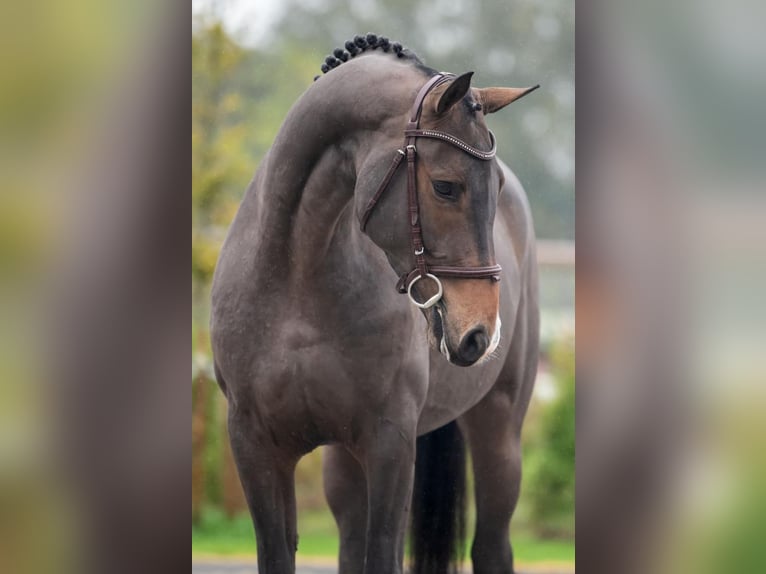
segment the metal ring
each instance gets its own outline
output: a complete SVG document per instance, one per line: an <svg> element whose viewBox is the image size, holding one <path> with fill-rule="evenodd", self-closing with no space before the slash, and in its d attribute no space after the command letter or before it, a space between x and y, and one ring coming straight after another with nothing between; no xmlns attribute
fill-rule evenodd
<svg viewBox="0 0 766 574"><path fill-rule="evenodd" d="M440 280L434 275L430 273L418 276L407 286L407 294L413 304L419 308L424 309L430 308L438 302L442 298L443 292L443 288ZM438 288L438 292L426 301L423 303L418 302L413 296L411 291L414 285L424 277L433 280L436 284Z"/></svg>

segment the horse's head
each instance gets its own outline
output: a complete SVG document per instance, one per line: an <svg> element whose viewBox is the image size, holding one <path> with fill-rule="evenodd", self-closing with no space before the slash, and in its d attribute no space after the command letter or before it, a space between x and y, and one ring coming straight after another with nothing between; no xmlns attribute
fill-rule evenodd
<svg viewBox="0 0 766 574"><path fill-rule="evenodd" d="M472 72L460 76L446 78L423 95L418 120L420 133L406 141L415 146L400 163L414 162L414 173L405 175L409 167L398 167L390 183L381 184L381 173L385 172L392 154L386 154L388 161L378 160L372 174L358 180L368 187L360 194L368 209L365 231L374 242L384 250L394 270L401 276L400 289L408 289L414 303L421 307L429 326L429 343L455 365L468 366L490 357L500 342L499 293L499 270L491 271L496 264L493 237L493 226L498 196L504 184L503 172L494 157L494 142L483 117L498 110L532 90L511 88L470 88ZM370 201L383 186L390 187L380 202L372 200L375 216L371 218ZM404 132L399 131L400 141L389 150L408 150L402 144ZM413 202L407 199L414 185L417 204L413 215ZM407 121L412 120L412 111L408 111ZM421 274L427 268L429 275Z"/></svg>

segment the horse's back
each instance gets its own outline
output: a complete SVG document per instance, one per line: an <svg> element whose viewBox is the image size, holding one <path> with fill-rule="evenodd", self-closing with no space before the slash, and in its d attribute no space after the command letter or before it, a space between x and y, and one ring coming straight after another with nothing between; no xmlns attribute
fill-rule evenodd
<svg viewBox="0 0 766 574"><path fill-rule="evenodd" d="M528 197L520 181L508 166L501 162L505 178L505 183L498 206L495 228L495 245L498 262L510 273L505 278L507 287L501 290L501 314L511 315L512 326L502 334L506 337L507 352L503 359L503 367L497 379L495 388L509 395L514 404L514 411L519 429L526 410L536 376L539 350L539 302L538 267L534 226Z"/></svg>
<svg viewBox="0 0 766 574"><path fill-rule="evenodd" d="M526 267L521 277L523 283L535 282L530 287L536 287L537 274L535 252L535 236L531 210L526 192L515 173L503 162L499 161L503 171L505 182L499 198L495 224L495 247L497 257L502 265L512 252L516 265Z"/></svg>

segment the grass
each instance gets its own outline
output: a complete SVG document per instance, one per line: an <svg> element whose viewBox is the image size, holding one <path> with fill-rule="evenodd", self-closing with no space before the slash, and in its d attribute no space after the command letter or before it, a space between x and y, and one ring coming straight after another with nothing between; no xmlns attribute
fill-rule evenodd
<svg viewBox="0 0 766 574"><path fill-rule="evenodd" d="M192 556L245 556L253 557L255 553L255 540L251 521L247 515L231 519L218 512L206 512L199 526L192 528ZM299 519L299 548L297 556L299 560L319 557L330 558L337 556L338 548L337 532L331 516L325 511L302 512ZM524 533L513 536L514 555L519 563L551 562L573 563L575 556L574 542L569 540L540 540Z"/></svg>

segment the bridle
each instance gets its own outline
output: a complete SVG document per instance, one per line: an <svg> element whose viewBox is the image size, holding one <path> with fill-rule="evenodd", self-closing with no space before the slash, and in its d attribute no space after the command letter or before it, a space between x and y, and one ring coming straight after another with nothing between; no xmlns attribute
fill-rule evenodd
<svg viewBox="0 0 766 574"><path fill-rule="evenodd" d="M436 74L419 91L410 112L409 121L404 132L405 138L403 148L397 149L393 161L376 192L369 201L361 218L361 230L365 230L368 221L383 192L387 189L402 160L407 157L407 181L410 236L416 266L409 272L403 274L398 281L396 287L400 293L407 293L413 304L422 309L428 308L436 304L443 296L443 288L439 277L445 277L465 279L483 279L488 278L494 281L500 281L502 268L498 265L469 267L429 265L426 260L420 220L416 178L416 157L417 153L415 142L416 138L428 138L437 139L448 143L470 155L484 161L492 160L496 154L496 143L493 133L489 132L492 144L490 151L478 150L456 137L440 131L420 129L419 124L424 99L431 90L455 77L448 74ZM437 293L421 304L412 295L412 287L425 277L431 280L437 285Z"/></svg>

